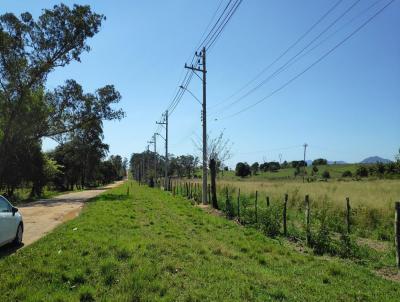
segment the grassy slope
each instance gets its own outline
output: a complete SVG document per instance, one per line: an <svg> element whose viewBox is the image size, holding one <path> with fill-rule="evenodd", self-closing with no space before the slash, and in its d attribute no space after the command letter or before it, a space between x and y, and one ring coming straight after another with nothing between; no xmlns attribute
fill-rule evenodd
<svg viewBox="0 0 400 302"><path fill-rule="evenodd" d="M108 192L87 205L80 217L61 226L54 232L30 246L0 260L0 301L28 300L69 301L83 300L126 301L152 301L156 300L179 301L252 301L285 300L312 301L398 301L400 290L397 284L380 278L366 268L339 260L330 260L297 253L278 241L265 237L255 230L240 227L233 222L206 213L178 197L173 197L159 190L140 187L134 184L130 191L134 193L128 198L126 194L126 185Z"/></svg>

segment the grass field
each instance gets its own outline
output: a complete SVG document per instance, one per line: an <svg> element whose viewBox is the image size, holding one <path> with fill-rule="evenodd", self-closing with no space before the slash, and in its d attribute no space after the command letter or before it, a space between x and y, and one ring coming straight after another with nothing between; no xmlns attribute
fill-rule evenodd
<svg viewBox="0 0 400 302"><path fill-rule="evenodd" d="M45 187L42 192L41 196L32 198L30 195L31 191L31 188L19 188L14 192L14 196L10 199L14 205L18 205L34 201L41 199L49 199L59 195L66 194L66 193L82 191L84 189L79 189L75 188L72 190L59 191L46 187Z"/></svg>
<svg viewBox="0 0 400 302"><path fill-rule="evenodd" d="M126 195L128 184L110 191L89 202L80 216L76 219L68 222L34 244L0 260L0 301L307 301L399 301L400 289L397 283L380 278L367 267L355 264L351 261L322 257L297 252L285 240L271 239L251 228L245 228L222 217L208 214L181 197L174 197L165 192L129 183L131 196Z"/></svg>
<svg viewBox="0 0 400 302"><path fill-rule="evenodd" d="M260 172L253 176L244 178L243 180L253 181L256 180L279 180L286 179L284 180L293 179L302 179L302 174L294 178L295 168L284 168L286 169L281 169L275 172ZM354 176L358 166L358 164L339 164L337 165L323 165L317 166L318 170L316 178L320 177L324 171L329 171L331 178L341 178L344 171L351 171ZM223 176L224 180L237 180L241 178L236 176L235 175L235 171L224 171ZM308 176L312 176L312 166L306 166L306 172ZM301 167L301 174L303 170ZM198 174L199 176L202 174ZM222 173L219 174L222 175Z"/></svg>
<svg viewBox="0 0 400 302"><path fill-rule="evenodd" d="M311 202L312 212L319 211L324 207L328 207L330 211L329 215L335 220L336 225L343 224L346 207L346 198L349 197L351 206L354 229L360 237L365 237L393 241L394 232L393 223L395 201L400 201L400 179L379 179L365 178L358 180L334 178L324 181L302 182L302 177L289 176L291 169L283 169L276 173L280 177L270 178L270 172L243 178L235 176L233 171L224 172L224 175L220 174L217 180L218 191L224 203L225 187L230 188L231 198L236 199L239 188L242 196L254 203L255 192L258 192L259 205L264 208L267 195L273 203L282 204L285 194L289 195L289 205L295 212L299 210L303 211L305 195L309 195ZM331 171L331 175L340 175L343 170L355 170L357 165L330 165L325 167ZM304 219L304 215L300 212L300 222ZM202 182L197 179L189 181ZM294 213L293 218L298 214Z"/></svg>

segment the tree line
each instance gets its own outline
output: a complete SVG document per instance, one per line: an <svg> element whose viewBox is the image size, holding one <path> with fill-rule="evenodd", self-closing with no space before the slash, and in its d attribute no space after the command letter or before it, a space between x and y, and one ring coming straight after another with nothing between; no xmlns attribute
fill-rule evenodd
<svg viewBox="0 0 400 302"><path fill-rule="evenodd" d="M112 160L105 160L109 147L103 143L103 120L118 120L124 117L124 112L120 109L114 109L113 105L120 101L122 95L110 84L91 92L84 92L82 86L73 79L69 79L55 89L48 89L45 84L49 74L56 69L66 66L73 62L80 62L81 55L90 50L87 40L98 33L106 16L92 12L88 5L75 5L71 7L61 4L49 9L44 9L36 21L28 11L18 16L11 13L6 13L0 16L0 192L5 191L7 195L12 196L17 188L29 184L32 188L31 195L39 196L47 182L53 182L58 188L65 189L78 185L82 187L101 182L106 182L120 176L120 171L115 172L116 167ZM54 150L47 153L42 152L42 139L52 139L60 144Z"/></svg>
<svg viewBox="0 0 400 302"><path fill-rule="evenodd" d="M133 153L130 159L129 164L131 173L137 181L147 182L151 180L154 182L165 176L165 156L160 155L151 151L145 151L141 153ZM190 178L194 177L199 164L199 159L197 156L189 155L181 155L179 156L169 155L168 162L168 177L185 177Z"/></svg>

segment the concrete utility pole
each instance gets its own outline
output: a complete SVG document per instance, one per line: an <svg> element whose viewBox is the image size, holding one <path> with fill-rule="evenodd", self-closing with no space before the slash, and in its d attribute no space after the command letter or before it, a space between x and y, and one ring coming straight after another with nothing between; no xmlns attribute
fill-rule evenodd
<svg viewBox="0 0 400 302"><path fill-rule="evenodd" d="M206 50L204 46L200 54L195 53L197 57L201 57L201 64L202 68L197 68L192 65L188 67L185 63L185 68L191 69L192 71L196 71L201 72L203 76L202 80L203 86L203 92L202 113L202 142L203 146L202 150L203 154L202 168L203 172L202 179L202 203L207 205L207 145L207 113L206 108L207 110L206 101L206 75L207 71L206 66Z"/></svg>
<svg viewBox="0 0 400 302"><path fill-rule="evenodd" d="M156 134L155 132L153 136L154 150L154 175L156 181L157 178L157 159L156 142Z"/></svg>
<svg viewBox="0 0 400 302"><path fill-rule="evenodd" d="M306 149L308 146L308 144L306 143L303 145L304 149L304 157L303 162L304 162L303 177L303 184L304 182L306 171L306 161L305 163L306 157Z"/></svg>
<svg viewBox="0 0 400 302"><path fill-rule="evenodd" d="M162 122L156 122L157 124L164 125L165 129L165 139L164 137L165 143L165 173L164 186L164 190L168 190L168 110L166 110L164 116L164 121ZM161 135L157 133L157 135L161 136L162 137Z"/></svg>
<svg viewBox="0 0 400 302"><path fill-rule="evenodd" d="M154 134L153 137L153 139L149 141L148 142L149 145L153 145L154 149L154 160L153 158L154 162L154 179L156 179L156 145L155 140L156 134Z"/></svg>

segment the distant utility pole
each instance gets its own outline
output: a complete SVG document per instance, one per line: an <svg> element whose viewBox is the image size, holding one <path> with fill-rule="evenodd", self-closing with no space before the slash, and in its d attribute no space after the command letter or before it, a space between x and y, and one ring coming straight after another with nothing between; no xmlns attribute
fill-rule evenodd
<svg viewBox="0 0 400 302"><path fill-rule="evenodd" d="M155 137L155 133L153 136L153 139L149 141L148 142L149 145L153 144L154 148L154 160L153 158L154 162L154 179L156 179L156 152Z"/></svg>
<svg viewBox="0 0 400 302"><path fill-rule="evenodd" d="M202 80L203 86L203 91L202 114L202 130L203 156L202 168L203 172L202 179L202 203L207 205L207 115L206 108L207 110L206 101L206 75L207 71L206 66L206 50L204 46L202 50L199 55L196 51L196 56L201 58L202 63L198 64L203 68L197 68L192 65L188 67L185 63L185 68L190 69L195 72L196 71L201 72L203 76Z"/></svg>
<svg viewBox="0 0 400 302"><path fill-rule="evenodd" d="M306 150L308 146L308 144L306 143L303 145L304 149L304 156L303 163L304 167L303 172L303 183L304 183L306 171Z"/></svg>
<svg viewBox="0 0 400 302"><path fill-rule="evenodd" d="M157 178L157 157L156 140L156 135L158 134L154 133L153 137L154 149L154 175L156 181Z"/></svg>
<svg viewBox="0 0 400 302"><path fill-rule="evenodd" d="M161 136L161 135L157 133L160 136L165 140L165 173L164 186L164 190L168 190L168 110L166 110L163 116L164 117L164 121L162 122L156 122L157 124L164 125L165 129L165 138Z"/></svg>

